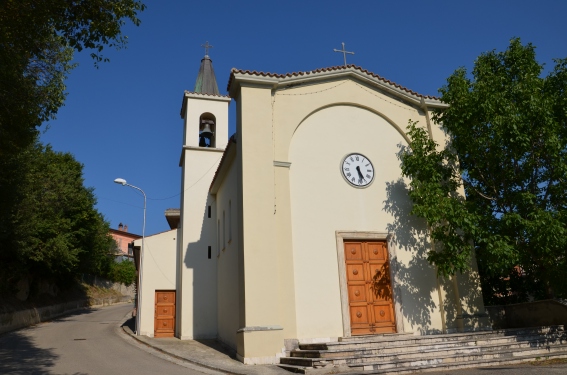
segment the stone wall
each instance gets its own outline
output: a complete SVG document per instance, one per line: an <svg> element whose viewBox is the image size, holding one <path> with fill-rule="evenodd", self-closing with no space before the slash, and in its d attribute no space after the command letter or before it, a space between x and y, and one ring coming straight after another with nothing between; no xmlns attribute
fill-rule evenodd
<svg viewBox="0 0 567 375"><path fill-rule="evenodd" d="M88 306L90 301L84 300L74 301L55 305L12 312L0 314L0 334L33 325L45 321L50 320L67 313L73 312Z"/></svg>
<svg viewBox="0 0 567 375"><path fill-rule="evenodd" d="M567 301L563 300L544 300L540 301L517 304L496 306L485 306L490 318L493 329L518 328L541 326L560 325L567 325Z"/></svg>
<svg viewBox="0 0 567 375"><path fill-rule="evenodd" d="M124 296L128 296L134 298L136 293L135 288L135 283L129 286L125 286L124 284L113 282L103 278L96 276L87 275L83 275L82 280L83 281L91 285L102 288L112 289L118 292Z"/></svg>
<svg viewBox="0 0 567 375"><path fill-rule="evenodd" d="M99 307L111 305L119 303L127 303L132 301L131 296L120 296L111 298L87 299L63 303L39 308L35 308L13 312L0 314L0 334L26 327L54 319L61 316L83 309L91 307Z"/></svg>

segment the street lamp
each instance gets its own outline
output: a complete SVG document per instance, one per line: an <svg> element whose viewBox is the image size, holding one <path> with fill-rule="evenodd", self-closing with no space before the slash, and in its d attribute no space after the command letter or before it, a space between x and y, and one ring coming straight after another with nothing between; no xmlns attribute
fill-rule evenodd
<svg viewBox="0 0 567 375"><path fill-rule="evenodd" d="M125 179L118 178L114 180L115 183L120 184L124 186L128 186L140 191L144 197L144 209L143 218L142 241L142 246L140 254L139 282L137 293L138 295L138 301L136 315L136 335L140 335L140 319L142 303L142 291L143 269L144 247L145 235L146 213L146 195L144 191L138 187L127 183Z"/></svg>

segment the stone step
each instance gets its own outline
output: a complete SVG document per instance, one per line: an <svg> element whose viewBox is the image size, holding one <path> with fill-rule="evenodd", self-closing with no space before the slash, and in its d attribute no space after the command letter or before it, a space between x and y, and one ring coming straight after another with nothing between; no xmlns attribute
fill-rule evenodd
<svg viewBox="0 0 567 375"><path fill-rule="evenodd" d="M348 364L349 368L366 371L373 370L378 370L402 367L429 366L440 365L451 363L455 363L464 364L470 362L484 361L489 362L509 359L511 360L517 357L528 357L532 358L543 357L558 353L567 353L567 345L563 346L547 347L528 349L519 351L515 350L499 350L491 352L486 352L448 355L436 357L422 358L400 359L380 361L378 358L376 362L364 363L358 363Z"/></svg>
<svg viewBox="0 0 567 375"><path fill-rule="evenodd" d="M425 344L421 343L415 344L396 346L378 346L374 345L365 347L358 347L353 349L345 348L340 348L329 350L294 350L290 352L290 357L317 358L323 358L328 359L358 356L388 354L407 353L442 350L452 350L476 348L481 347L516 345L524 346L536 342L544 344L554 345L567 342L567 333L542 336L533 335L531 336L521 336L499 337L481 341L477 340L456 341L431 344Z"/></svg>
<svg viewBox="0 0 567 375"><path fill-rule="evenodd" d="M363 336L340 337L338 339L339 342L348 342L365 341L371 338L375 340L378 339L382 339L401 338L411 336L416 336L412 331L407 333L382 333L373 335Z"/></svg>
<svg viewBox="0 0 567 375"><path fill-rule="evenodd" d="M510 365L542 360L553 359L567 359L567 350L543 355L518 355L513 357L488 360L480 360L465 362L457 362L439 363L415 366L407 367L396 367L377 370L361 371L357 371L343 366L321 369L315 369L311 367L279 364L280 367L294 373L309 374L315 375L320 374L325 370L325 374L371 375L400 375L436 371L446 371L470 368L486 368L496 366Z"/></svg>
<svg viewBox="0 0 567 375"><path fill-rule="evenodd" d="M377 347L384 347L385 343L389 346L405 346L413 344L430 344L470 340L481 341L499 337L507 337L529 335L550 334L564 332L564 326L555 326L527 328L463 333L417 336L413 335L395 336L391 335L381 337L367 336L365 338L334 342L299 344L300 350L334 350L339 348L344 349L353 349L362 347L366 348Z"/></svg>
<svg viewBox="0 0 567 375"><path fill-rule="evenodd" d="M567 357L567 333L563 325L554 326L452 334L422 336L390 334L342 339L337 342L299 344L300 349L291 351L289 357L280 358L281 366L292 372L305 373L321 371L333 371L333 373L361 371L365 374L386 372L401 373L417 371L427 371L448 368L452 369L483 366L506 363L513 363L551 356L561 358Z"/></svg>
<svg viewBox="0 0 567 375"><path fill-rule="evenodd" d="M520 355L509 358L501 358L488 361L484 360L471 361L462 363L458 362L424 365L408 367L399 367L376 370L348 372L349 375L399 375L435 371L445 371L469 368L481 368L517 364L534 361L553 359L563 359L567 358L567 350L560 352L552 353L545 355ZM315 370L305 368L303 373L308 374ZM335 374L340 374L340 371Z"/></svg>
<svg viewBox="0 0 567 375"><path fill-rule="evenodd" d="M317 353L301 353L291 352L295 356L281 358L281 363L300 366L321 367L332 365L349 365L400 360L404 360L436 358L453 355L466 355L474 353L479 354L487 353L506 350L511 351L519 351L535 349L548 348L562 345L567 347L567 336L553 340L538 338L528 341L515 342L504 345L498 343L489 345L475 346L440 348L424 346L405 347L403 350L388 352L389 348L381 349L334 353L332 356L324 355L330 353L320 353L322 356L316 356ZM339 357L337 354L343 354Z"/></svg>

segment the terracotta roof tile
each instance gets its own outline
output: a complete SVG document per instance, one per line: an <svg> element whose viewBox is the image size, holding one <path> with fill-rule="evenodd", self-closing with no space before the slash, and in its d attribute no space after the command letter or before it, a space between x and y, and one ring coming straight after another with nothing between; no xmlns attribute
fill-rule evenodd
<svg viewBox="0 0 567 375"><path fill-rule="evenodd" d="M237 73L257 76L277 78L284 78L308 75L324 72L341 70L354 69L384 82L408 93L421 98L439 100L439 97L428 95L423 95L416 92L367 70L355 65L349 65L345 66L336 66L325 68L319 68L314 70L303 72L297 72L282 74L244 70L232 68L231 73L227 87L228 92L234 79L234 74Z"/></svg>
<svg viewBox="0 0 567 375"><path fill-rule="evenodd" d="M188 94L192 94L205 96L220 97L226 98L230 98L230 96L228 95L212 94L206 93L202 93L191 91L185 90L184 92Z"/></svg>

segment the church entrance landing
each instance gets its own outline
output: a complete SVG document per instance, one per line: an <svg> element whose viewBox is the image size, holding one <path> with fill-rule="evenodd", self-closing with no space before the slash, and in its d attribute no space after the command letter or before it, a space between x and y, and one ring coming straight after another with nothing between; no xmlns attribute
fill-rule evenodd
<svg viewBox="0 0 567 375"><path fill-rule="evenodd" d="M344 253L351 332L352 335L366 335L382 333L396 333L396 326L391 285L387 246L386 241L356 241L344 240Z"/></svg>

